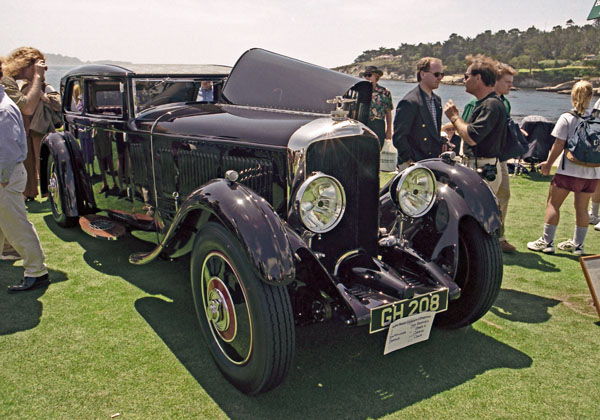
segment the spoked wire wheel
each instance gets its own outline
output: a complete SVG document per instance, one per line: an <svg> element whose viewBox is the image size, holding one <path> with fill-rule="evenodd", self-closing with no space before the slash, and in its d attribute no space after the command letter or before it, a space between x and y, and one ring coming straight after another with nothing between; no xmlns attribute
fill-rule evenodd
<svg viewBox="0 0 600 420"><path fill-rule="evenodd" d="M273 389L283 381L290 370L294 354L295 336L293 314L289 295L285 286L273 286L258 278L241 243L235 236L220 224L210 222L203 226L196 236L191 259L191 282L195 306L201 329L215 363L227 379L242 392L253 395Z"/></svg>
<svg viewBox="0 0 600 420"><path fill-rule="evenodd" d="M246 293L237 273L232 264L225 255L219 252L211 252L206 257L203 263L201 274L202 294L202 303L205 309L206 320L214 340L226 358L236 365L241 365L247 362L251 355L253 339L252 334L253 328Z"/></svg>

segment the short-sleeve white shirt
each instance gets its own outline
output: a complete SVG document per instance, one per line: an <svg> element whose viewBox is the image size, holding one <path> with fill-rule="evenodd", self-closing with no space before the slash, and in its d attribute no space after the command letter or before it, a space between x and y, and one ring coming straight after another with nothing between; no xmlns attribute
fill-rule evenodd
<svg viewBox="0 0 600 420"><path fill-rule="evenodd" d="M563 156L559 162L556 173L569 176L587 179L600 179L600 167L589 167L576 164L570 161ZM554 137L563 140L567 140L574 132L578 123L582 119L569 113L563 113L559 118L551 134Z"/></svg>

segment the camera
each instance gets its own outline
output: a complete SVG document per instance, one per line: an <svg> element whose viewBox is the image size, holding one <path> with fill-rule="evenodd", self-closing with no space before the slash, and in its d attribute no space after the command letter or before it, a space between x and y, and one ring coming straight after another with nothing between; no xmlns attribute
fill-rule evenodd
<svg viewBox="0 0 600 420"><path fill-rule="evenodd" d="M492 182L496 179L497 173L497 169L495 165L489 164L484 164L483 166L476 169L476 172L484 179L490 182Z"/></svg>

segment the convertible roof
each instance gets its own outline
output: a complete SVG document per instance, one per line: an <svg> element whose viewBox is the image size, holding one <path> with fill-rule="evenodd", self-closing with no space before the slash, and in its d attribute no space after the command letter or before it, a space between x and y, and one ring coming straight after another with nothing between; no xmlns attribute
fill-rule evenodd
<svg viewBox="0 0 600 420"><path fill-rule="evenodd" d="M322 113L329 113L336 107L332 104L328 104L326 100L345 95L350 89L365 91L370 99L371 83L365 80L261 49L251 49L241 56L231 71L223 90L223 96L232 104L255 107Z"/></svg>
<svg viewBox="0 0 600 420"><path fill-rule="evenodd" d="M127 68L115 65L107 64L92 64L78 67L68 72L64 77L83 75L90 76L129 76L154 77L158 76L162 77L201 76L226 77L230 72L232 67L220 65L185 65L163 64L130 64Z"/></svg>

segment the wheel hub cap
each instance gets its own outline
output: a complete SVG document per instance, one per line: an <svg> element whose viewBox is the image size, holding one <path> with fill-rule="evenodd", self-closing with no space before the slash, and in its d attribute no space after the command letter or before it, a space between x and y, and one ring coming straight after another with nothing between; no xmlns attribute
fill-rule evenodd
<svg viewBox="0 0 600 420"><path fill-rule="evenodd" d="M216 329L220 331L226 331L230 324L229 309L225 298L219 289L216 288L209 291L207 313L211 322L212 322Z"/></svg>
<svg viewBox="0 0 600 420"><path fill-rule="evenodd" d="M56 173L53 169L48 183L48 190L51 200L56 212L59 214L62 214L62 207L60 201L59 194L58 181Z"/></svg>
<svg viewBox="0 0 600 420"><path fill-rule="evenodd" d="M209 281L207 288L206 313L209 320L211 322L219 336L226 342L230 342L235 339L237 326L235 310L231 296L226 286L221 279L214 277Z"/></svg>

